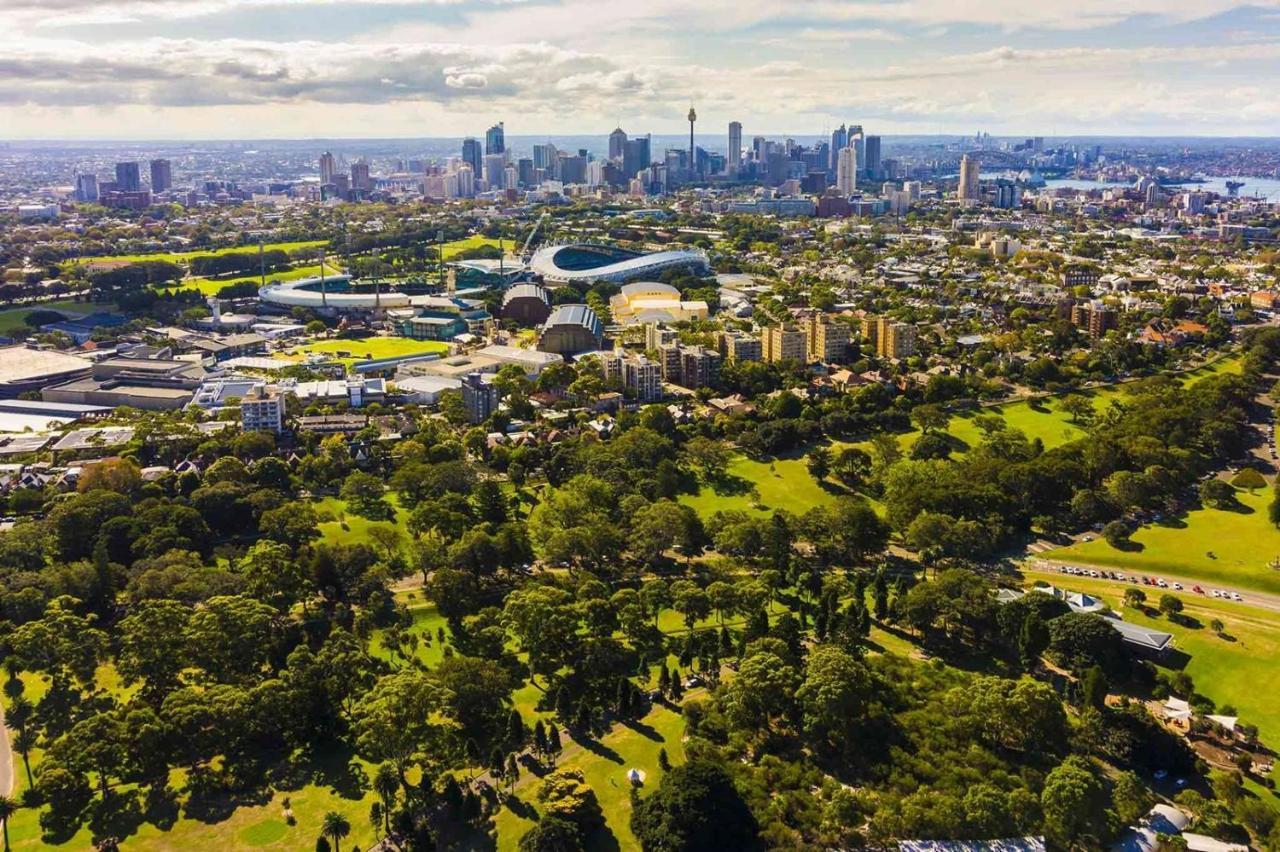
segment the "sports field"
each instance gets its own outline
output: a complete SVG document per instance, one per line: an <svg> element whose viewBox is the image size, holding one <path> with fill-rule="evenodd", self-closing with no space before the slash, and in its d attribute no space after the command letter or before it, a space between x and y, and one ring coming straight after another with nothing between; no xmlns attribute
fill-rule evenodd
<svg viewBox="0 0 1280 852"><path fill-rule="evenodd" d="M448 344L434 341L421 341L397 337L374 337L360 340L343 339L314 341L290 350L290 355L305 355L314 354L333 356L335 360L349 364L360 361L423 354L439 354L448 352Z"/></svg>
<svg viewBox="0 0 1280 852"><path fill-rule="evenodd" d="M259 250L256 244L213 249L202 249L179 252L165 252L157 253L116 255L81 259L80 263L93 262L113 263L118 262L133 263L143 261L166 261L174 263L184 263L195 257L208 256L218 256L235 253L255 253ZM288 242L268 243L263 246L264 251L283 251L289 253L303 249L318 247L328 245L328 240L309 240Z"/></svg>

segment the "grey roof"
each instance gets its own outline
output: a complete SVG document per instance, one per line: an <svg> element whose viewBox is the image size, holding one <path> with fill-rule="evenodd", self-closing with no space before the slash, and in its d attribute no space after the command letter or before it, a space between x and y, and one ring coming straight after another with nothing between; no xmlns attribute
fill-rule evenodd
<svg viewBox="0 0 1280 852"><path fill-rule="evenodd" d="M550 300L547 291L539 285L531 283L521 283L514 286L507 290L503 298L503 305L505 306L513 300L519 298L535 298L549 305Z"/></svg>
<svg viewBox="0 0 1280 852"><path fill-rule="evenodd" d="M549 328L558 325L581 325L598 337L602 335L603 329L598 317L592 308L583 304L568 304L559 306L554 310L545 323L545 327Z"/></svg>
<svg viewBox="0 0 1280 852"><path fill-rule="evenodd" d="M1159 651L1165 650L1174 638L1172 634L1135 625L1117 618L1109 618L1107 619L1120 634L1125 641L1144 648Z"/></svg>

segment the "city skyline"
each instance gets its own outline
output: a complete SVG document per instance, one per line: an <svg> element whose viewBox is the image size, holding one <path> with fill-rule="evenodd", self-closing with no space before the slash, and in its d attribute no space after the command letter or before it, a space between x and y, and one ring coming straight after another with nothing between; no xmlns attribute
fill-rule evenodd
<svg viewBox="0 0 1280 852"><path fill-rule="evenodd" d="M1151 0L1086 1L1068 8L1027 8L1013 3L811 2L792 7L713 0L692 11L667 0L638 3L604 14L585 0L459 3L394 0L97 0L10 0L0 18L12 36L0 50L0 124L5 139L260 139L477 136L506 116L513 135L607 134L620 119L635 132L680 133L689 103L697 105L700 129L741 121L748 134L827 133L843 122L858 121L885 134L969 134L979 129L1002 135L1274 136L1280 128L1280 107L1262 82L1280 72L1280 0L1158 3Z"/></svg>

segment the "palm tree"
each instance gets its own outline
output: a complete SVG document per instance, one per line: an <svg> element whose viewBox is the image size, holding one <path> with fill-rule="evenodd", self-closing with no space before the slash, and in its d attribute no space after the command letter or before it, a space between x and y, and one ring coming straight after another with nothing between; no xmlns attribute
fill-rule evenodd
<svg viewBox="0 0 1280 852"><path fill-rule="evenodd" d="M7 796L0 796L0 825L3 831L4 852L10 852L9 829L9 819L19 810L19 805L17 801Z"/></svg>
<svg viewBox="0 0 1280 852"><path fill-rule="evenodd" d="M389 820L395 807L396 797L400 785L398 773L392 763L382 763L377 769L373 783L374 788L382 801L382 814L386 833L390 834Z"/></svg>
<svg viewBox="0 0 1280 852"><path fill-rule="evenodd" d="M348 836L351 830L351 825L345 816L335 811L330 811L324 815L322 826L322 835L332 839L334 852L340 852L340 840Z"/></svg>

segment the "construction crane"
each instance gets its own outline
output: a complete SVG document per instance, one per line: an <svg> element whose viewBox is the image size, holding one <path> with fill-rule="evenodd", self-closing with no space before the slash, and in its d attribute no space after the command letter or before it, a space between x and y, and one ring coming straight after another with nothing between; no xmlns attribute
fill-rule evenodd
<svg viewBox="0 0 1280 852"><path fill-rule="evenodd" d="M535 237L540 227L547 218L549 218L549 213L544 211L535 224L525 242L521 251L521 260L527 264L531 257L530 248Z"/></svg>

